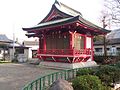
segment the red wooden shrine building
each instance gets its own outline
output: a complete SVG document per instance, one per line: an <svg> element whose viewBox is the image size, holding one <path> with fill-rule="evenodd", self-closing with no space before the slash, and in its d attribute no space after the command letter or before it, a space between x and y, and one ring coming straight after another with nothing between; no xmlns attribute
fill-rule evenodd
<svg viewBox="0 0 120 90"><path fill-rule="evenodd" d="M63 62L61 63L63 64L59 64L60 66L64 64L66 68L68 64L66 64L64 63L68 63L72 65L76 63L86 62L91 61L93 61L93 37L96 35L103 35L108 33L109 31L95 25L88 21L83 18L81 13L57 1L55 1L50 11L46 17L39 23L35 26L30 28L23 28L24 31L27 31L27 34L25 34L29 37L38 37L39 39L39 45L38 56L40 59L41 60L48 65L48 64L52 63L53 66L59 62L59 63ZM73 66L72 68L74 68Z"/></svg>

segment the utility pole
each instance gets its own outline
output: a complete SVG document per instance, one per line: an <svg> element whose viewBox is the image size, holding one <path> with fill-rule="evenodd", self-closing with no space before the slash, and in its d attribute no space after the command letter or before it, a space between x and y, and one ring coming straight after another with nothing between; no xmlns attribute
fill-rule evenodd
<svg viewBox="0 0 120 90"><path fill-rule="evenodd" d="M11 56L12 61L16 58L14 57L15 51L15 33L14 32L15 28L15 24L13 22L13 41L12 46L13 44L12 49L12 58Z"/></svg>
<svg viewBox="0 0 120 90"><path fill-rule="evenodd" d="M12 60L14 60L14 58L15 48L14 43L15 45L15 34L13 32L13 54L12 52L13 56L12 54Z"/></svg>
<svg viewBox="0 0 120 90"><path fill-rule="evenodd" d="M104 49L104 62L107 58L107 50L106 39L106 35L105 33L103 37ZM106 17L107 16L103 16L103 21L102 19L103 26L104 30L107 25L105 21Z"/></svg>

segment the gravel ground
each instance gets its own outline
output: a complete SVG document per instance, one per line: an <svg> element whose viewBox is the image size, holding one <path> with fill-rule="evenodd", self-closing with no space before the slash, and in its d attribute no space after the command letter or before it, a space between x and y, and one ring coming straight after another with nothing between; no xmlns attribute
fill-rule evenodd
<svg viewBox="0 0 120 90"><path fill-rule="evenodd" d="M46 74L58 71L58 70L46 68L44 67L40 67L33 65L23 63L25 64L16 64L12 63L8 63L6 64L0 64L0 90L21 90L24 85L33 80L39 77L40 76L42 76Z"/></svg>

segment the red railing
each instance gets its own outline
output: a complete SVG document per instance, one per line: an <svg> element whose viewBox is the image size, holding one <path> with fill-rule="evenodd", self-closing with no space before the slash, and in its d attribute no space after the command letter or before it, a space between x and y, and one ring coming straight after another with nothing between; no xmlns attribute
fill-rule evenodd
<svg viewBox="0 0 120 90"><path fill-rule="evenodd" d="M91 53L91 49L82 49L78 50L64 49L48 49L46 50L40 49L38 53L41 54L47 54L60 55L72 55L83 54L90 55Z"/></svg>

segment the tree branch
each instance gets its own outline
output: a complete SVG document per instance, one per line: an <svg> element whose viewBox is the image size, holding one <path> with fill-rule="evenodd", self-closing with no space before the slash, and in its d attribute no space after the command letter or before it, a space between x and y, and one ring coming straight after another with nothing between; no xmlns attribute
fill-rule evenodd
<svg viewBox="0 0 120 90"><path fill-rule="evenodd" d="M116 0L119 4L120 4L120 0Z"/></svg>
<svg viewBox="0 0 120 90"><path fill-rule="evenodd" d="M108 14L109 14L107 18L110 20L111 24L115 24L113 23L118 24L120 25L120 0L105 0L105 5L104 5L107 9Z"/></svg>

